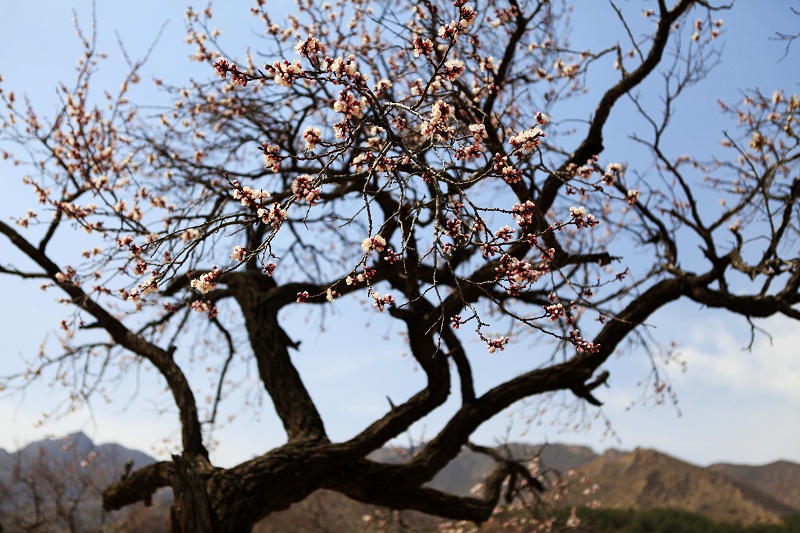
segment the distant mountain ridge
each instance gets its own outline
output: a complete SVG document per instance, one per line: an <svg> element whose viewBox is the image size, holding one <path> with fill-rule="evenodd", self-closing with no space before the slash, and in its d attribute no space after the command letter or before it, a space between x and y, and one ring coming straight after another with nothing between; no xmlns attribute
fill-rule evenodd
<svg viewBox="0 0 800 533"><path fill-rule="evenodd" d="M675 508L697 513L717 522L739 523L743 525L781 523L780 517L798 512L751 486L741 484L716 471L692 465L653 450L638 449L617 459L602 457L579 468L580 472L600 487L595 496L608 508L643 510L659 508Z"/></svg>
<svg viewBox="0 0 800 533"><path fill-rule="evenodd" d="M698 513L714 521L738 523L742 525L780 523L782 515L800 514L800 465L785 460L759 466L718 463L706 468L692 465L655 450L637 449L630 452L612 449L600 454L585 446L562 444L535 445L520 443L514 443L495 448L496 452L508 457L523 459L539 455L542 468L565 472L575 469L588 480L588 486L596 484L600 487L589 497L598 499L605 508L644 510L656 508L674 508ZM38 458L49 457L84 461L89 459L102 469L106 484L116 480L127 460L134 460L134 470L156 461L147 454L112 443L96 445L83 433L76 433L64 439L39 441L11 453L0 449L0 483L7 481L14 463L33 464ZM494 460L487 456L465 449L428 484L435 488L459 495L467 495L494 467ZM372 453L371 458L379 462L397 463L409 459L413 451L385 448ZM584 505L587 497L575 494L566 504ZM98 505L99 490L93 504ZM0 500L0 517L4 505Z"/></svg>
<svg viewBox="0 0 800 533"><path fill-rule="evenodd" d="M131 527L141 523L148 513L136 508L109 514L102 509L101 497L103 489L119 478L124 469L140 468L156 461L148 454L113 443L96 445L84 434L79 432L60 439L49 439L31 443L12 453L0 449L0 531L7 533L30 531L132 531ZM171 497L168 490L164 497Z"/></svg>
<svg viewBox="0 0 800 533"><path fill-rule="evenodd" d="M47 439L30 443L15 452L10 453L0 447L0 461L14 460L18 457L30 460L42 453L48 456L58 456L68 451L73 452L83 458L88 458L90 453L93 452L93 457L110 461L113 465L121 469L128 460L133 460L135 469L156 462L154 458L141 451L129 449L117 443L94 444L92 440L82 432L77 432L62 438L54 439Z"/></svg>
<svg viewBox="0 0 800 533"><path fill-rule="evenodd" d="M707 468L721 473L744 484L755 488L797 511L800 510L800 464L782 460L760 466L740 465L723 463L713 464Z"/></svg>
<svg viewBox="0 0 800 533"><path fill-rule="evenodd" d="M593 496L606 508L644 510L656 508L675 508L697 513L715 521L749 525L759 523L780 523L782 516L800 514L800 465L786 461L780 461L761 466L716 464L706 468L690 464L654 450L638 449L628 452L611 449L600 455L588 447L562 444L535 445L511 444L501 448L514 458L531 457L539 452L542 467L563 472L576 468L590 483L600 486ZM464 495L494 467L493 461L484 455L465 450L430 483L432 487ZM583 505L585 498L572 498L571 504Z"/></svg>

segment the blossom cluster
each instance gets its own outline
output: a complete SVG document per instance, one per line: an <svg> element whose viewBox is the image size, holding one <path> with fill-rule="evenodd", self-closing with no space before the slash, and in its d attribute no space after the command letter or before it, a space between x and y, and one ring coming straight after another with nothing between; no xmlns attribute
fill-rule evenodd
<svg viewBox="0 0 800 533"><path fill-rule="evenodd" d="M619 163L609 163L606 168L602 178L602 180L607 186L611 186L616 182L616 177L621 176L624 172L624 167Z"/></svg>
<svg viewBox="0 0 800 533"><path fill-rule="evenodd" d="M720 29L723 24L723 19L716 19L711 25L711 30L709 34L709 39L715 39L719 37L720 33ZM700 32L702 32L704 27L704 23L702 19L698 19L694 22L694 26L695 32L691 36L691 40L696 42L700 40Z"/></svg>
<svg viewBox="0 0 800 533"><path fill-rule="evenodd" d="M387 255L383 257L385 261L390 264L394 264L401 260L401 256L392 250L391 249L387 249L386 251Z"/></svg>
<svg viewBox="0 0 800 533"><path fill-rule="evenodd" d="M451 138L455 131L453 127L448 125L449 119L453 116L454 110L451 105L442 100L437 100L433 105L431 109L431 116L429 120L425 120L421 123L420 130L425 137L436 134L439 139L446 142Z"/></svg>
<svg viewBox="0 0 800 533"><path fill-rule="evenodd" d="M277 155L280 151L280 147L276 145L269 145L264 142L261 148L263 152L264 161L267 168L269 168L274 172L278 172L280 168L280 164L283 159Z"/></svg>
<svg viewBox="0 0 800 533"><path fill-rule="evenodd" d="M181 240L186 243L199 237L199 231L194 228L186 228L181 234ZM124 241L128 239L132 240L130 236L126 236L124 239L116 241L120 247L124 245Z"/></svg>
<svg viewBox="0 0 800 533"><path fill-rule="evenodd" d="M600 222L590 213L587 214L585 207L570 207L570 213L571 221L575 224L578 229L585 228L591 228L597 225Z"/></svg>
<svg viewBox="0 0 800 533"><path fill-rule="evenodd" d="M235 246L230 256L233 259L241 263L245 259L247 254L247 250L240 246Z"/></svg>
<svg viewBox="0 0 800 533"><path fill-rule="evenodd" d="M27 228L30 220L39 216L38 214L34 213L33 209L28 209L28 213L26 215L19 218L14 221L19 227Z"/></svg>
<svg viewBox="0 0 800 533"><path fill-rule="evenodd" d="M316 146L321 140L322 133L320 129L312 126L308 126L303 132L302 137L306 143L306 150L313 151L316 147Z"/></svg>
<svg viewBox="0 0 800 533"><path fill-rule="evenodd" d="M508 254L502 254L499 261L499 266L495 268L496 275L495 280L505 280L507 283L506 292L512 296L517 297L532 284L536 282L541 276L550 271L547 262L544 262L537 267L526 261L520 260Z"/></svg>
<svg viewBox="0 0 800 533"><path fill-rule="evenodd" d="M502 336L495 339L487 339L487 348L489 353L492 354L498 349L502 352L509 341L509 337Z"/></svg>
<svg viewBox="0 0 800 533"><path fill-rule="evenodd" d="M234 188L232 195L235 199L239 200L242 206L251 207L260 203L271 196L270 192L260 189L256 190L246 186L240 188L238 182L233 181Z"/></svg>
<svg viewBox="0 0 800 533"><path fill-rule="evenodd" d="M496 231L495 235L498 239L502 239L505 242L509 242L513 237L515 232L516 231L507 225L502 228Z"/></svg>
<svg viewBox="0 0 800 533"><path fill-rule="evenodd" d="M561 58L557 58L553 66L560 76L568 78L573 78L580 68L580 66L578 63L574 63L566 64Z"/></svg>
<svg viewBox="0 0 800 533"><path fill-rule="evenodd" d="M227 75L230 71L233 84L242 87L246 86L247 82L247 76L245 72L239 70L239 69L235 63L231 64L226 58L218 58L213 64L214 69L219 76L223 78L227 78Z"/></svg>
<svg viewBox="0 0 800 533"><path fill-rule="evenodd" d="M341 294L337 291L332 288L329 287L326 291L326 300L329 302L333 302L336 298L341 296Z"/></svg>
<svg viewBox="0 0 800 533"><path fill-rule="evenodd" d="M394 158L382 156L376 158L374 152L368 150L356 156L351 163L351 166L358 172L363 172L368 169L372 171L383 172L391 172L396 168L397 164Z"/></svg>
<svg viewBox="0 0 800 533"><path fill-rule="evenodd" d="M202 313L207 315L209 319L215 319L218 315L218 311L216 307L211 302L202 300L195 300L190 304L191 309L198 313Z"/></svg>
<svg viewBox="0 0 800 533"><path fill-rule="evenodd" d="M389 90L393 85L392 81L385 78L381 78L373 87L373 92L375 93L376 97L381 98L386 96L389 94Z"/></svg>
<svg viewBox="0 0 800 533"><path fill-rule="evenodd" d="M443 68L443 73L446 79L450 81L454 81L456 79L465 71L465 67L463 62L456 59L445 61Z"/></svg>
<svg viewBox="0 0 800 533"><path fill-rule="evenodd" d="M350 54L346 60L341 57L333 58L327 57L321 62L320 69L331 73L338 78L347 77L357 80L365 80L369 77L359 73L355 60L355 55Z"/></svg>
<svg viewBox="0 0 800 533"><path fill-rule="evenodd" d="M433 42L429 39L424 39L418 36L414 39L413 44L414 48L413 53L416 58L422 55L429 58L433 52L434 48Z"/></svg>
<svg viewBox="0 0 800 533"><path fill-rule="evenodd" d="M453 20L448 24L440 26L438 30L439 37L444 39L455 40L459 34L465 32L477 17L477 13L472 6L466 5L466 1L458 0L453 4L460 7L459 18L458 22Z"/></svg>
<svg viewBox="0 0 800 533"><path fill-rule="evenodd" d="M203 294L207 293L216 288L216 279L223 273L215 265L211 271L206 273L195 279L191 280L190 284L192 288Z"/></svg>
<svg viewBox="0 0 800 533"><path fill-rule="evenodd" d="M360 283L371 280L375 276L376 270L369 268L365 268L363 272L358 274L355 276L347 276L345 280L347 286L352 285L356 283Z"/></svg>
<svg viewBox="0 0 800 533"><path fill-rule="evenodd" d="M488 137L488 134L486 133L486 129L484 124L471 124L468 128L472 135L475 141L478 142Z"/></svg>
<svg viewBox="0 0 800 533"><path fill-rule="evenodd" d="M560 317L566 316L565 315L564 305L559 302L546 306L542 306L546 314L550 319L552 321L558 321Z"/></svg>
<svg viewBox="0 0 800 533"><path fill-rule="evenodd" d="M385 296L381 296L378 292L373 292L372 296L374 300L373 307L377 309L381 312L383 312L387 304L391 305L395 303L395 301L391 294L386 294Z"/></svg>
<svg viewBox="0 0 800 533"><path fill-rule="evenodd" d="M263 273L269 276L272 276L277 268L277 266L274 262L270 262L266 264L264 264L262 269Z"/></svg>
<svg viewBox="0 0 800 533"><path fill-rule="evenodd" d="M262 207L257 210L257 214L261 218L263 223L268 224L277 229L287 217L287 212L279 203L275 202L270 208Z"/></svg>
<svg viewBox="0 0 800 533"><path fill-rule="evenodd" d="M296 53L312 61L320 54L325 53L325 46L313 34L309 34L306 40L298 40L295 46Z"/></svg>
<svg viewBox="0 0 800 533"><path fill-rule="evenodd" d="M270 77L271 75L276 84L286 87L291 87L294 81L304 76L305 73L299 60L295 59L291 63L285 59L281 61L275 60L272 65L264 65L264 69Z"/></svg>
<svg viewBox="0 0 800 533"><path fill-rule="evenodd" d="M521 228L525 228L533 224L533 215L535 208L535 203L529 200L524 203L518 203L513 206L511 211L513 218L516 218L518 224Z"/></svg>
<svg viewBox="0 0 800 533"><path fill-rule="evenodd" d="M575 329L569 331L569 342L573 344L576 348L579 353L595 353L599 352L601 346L599 344L595 344L586 340L579 335L579 330Z"/></svg>
<svg viewBox="0 0 800 533"><path fill-rule="evenodd" d="M316 205L320 198L320 189L317 187L313 187L312 178L308 175L300 175L292 181L291 188L292 192L300 202L305 201L309 203L312 206Z"/></svg>
<svg viewBox="0 0 800 533"><path fill-rule="evenodd" d="M347 119L351 120L354 118L361 118L364 110L367 106L367 102L365 97L358 98L350 92L341 91L337 100L333 106L334 111L344 114Z"/></svg>
<svg viewBox="0 0 800 533"><path fill-rule="evenodd" d="M362 250L366 253L368 253L372 250L379 252L383 251L386 245L386 241L384 237L380 235L374 235L376 236L366 238L362 241L361 246Z"/></svg>
<svg viewBox="0 0 800 533"><path fill-rule="evenodd" d="M57 282L62 284L71 282L77 286L80 286L80 281L77 276L77 272L74 267L68 265L64 268L63 272L57 272L54 276Z"/></svg>
<svg viewBox="0 0 800 533"><path fill-rule="evenodd" d="M541 140L546 134L538 127L534 127L511 137L509 141L516 151L518 150L526 154L536 149L541 144Z"/></svg>
<svg viewBox="0 0 800 533"><path fill-rule="evenodd" d="M494 165L494 170L500 170L500 175L506 183L511 184L519 182L522 178L523 174L521 170L517 169L511 165L505 164L506 158L503 158Z"/></svg>

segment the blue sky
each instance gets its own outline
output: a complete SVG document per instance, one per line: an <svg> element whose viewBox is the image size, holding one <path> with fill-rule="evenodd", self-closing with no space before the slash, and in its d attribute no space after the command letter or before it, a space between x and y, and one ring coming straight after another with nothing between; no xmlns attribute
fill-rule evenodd
<svg viewBox="0 0 800 533"><path fill-rule="evenodd" d="M548 412L530 427L518 415L502 416L480 428L474 440L490 444L496 439L582 443L598 449L653 447L698 464L720 461L757 464L784 458L800 462L800 354L800 327L781 317L758 323L773 336L758 336L751 352L742 350L749 342L745 322L728 314L706 310L682 301L651 317L655 335L662 341L680 340L687 371L675 367L670 374L679 400L678 408L648 404L630 408L642 392L637 383L646 375L649 362L641 351L631 350L609 361L612 388L597 392L606 405L590 429L565 430L566 411L557 418ZM386 394L399 401L420 387L423 377L402 353L398 330L387 317L359 314L350 319L346 302L327 320L323 334L296 309L289 310L284 321L291 336L303 339L302 350L294 357L334 439L347 438L386 411ZM767 94L780 87L790 94L800 91L796 74L800 65L800 42L781 63L784 44L770 39L776 31L791 32L798 26L789 9L797 1L740 2L733 11L723 13L725 46L722 64L680 101L668 145L675 156L688 151L702 158L716 152L724 129L734 127L717 111L716 100L740 101L740 88L760 87ZM0 398L0 447L9 449L44 436L82 430L98 442L114 441L152 453L165 453L163 440L177 437L174 414L150 371L139 377L140 393L134 396L138 380L130 379L114 388L114 402L34 428L34 421L60 399L62 391L44 386L32 386L24 395ZM39 0L35 3L6 2L0 26L0 71L5 89L27 94L44 113L56 109L55 83L72 81L80 47L71 22L73 5L87 31L91 16L90 1ZM144 55L165 21L169 20L143 76L146 82L154 75L175 83L214 75L186 58L193 50L182 43L184 4L141 0L133 4L97 1L99 49L110 54L93 86L116 91L125 72L116 32L132 57ZM38 291L38 284L0 277L0 335L4 340L0 354L0 375L19 370L22 357L34 355L42 339L55 329L66 308L54 304L55 293ZM243 412L235 423L214 434L220 445L213 455L221 465L230 465L282 443L283 431L267 406L258 418ZM467 345L477 353L475 374L486 378L485 386L530 367L531 343L522 342L490 357L478 342ZM254 40L246 30L251 18L246 4L236 10L215 9L215 19L230 54L240 56ZM599 18L577 2L573 40L577 46L621 34L613 18ZM0 164L4 193L0 198L1 216L22 215L35 198L20 185L22 171ZM633 164L640 155L623 138L633 114L623 108L615 111L606 136L609 152L622 153ZM431 436L456 406L453 402L410 432L414 440ZM150 83L143 83L132 96L150 104L164 102ZM376 348L353 351L353 335ZM611 421L616 437L608 437L602 416ZM0 254L5 262L8 244L0 241ZM598 88L586 97L597 98ZM288 3L274 2L281 9ZM555 412L558 401L549 404Z"/></svg>

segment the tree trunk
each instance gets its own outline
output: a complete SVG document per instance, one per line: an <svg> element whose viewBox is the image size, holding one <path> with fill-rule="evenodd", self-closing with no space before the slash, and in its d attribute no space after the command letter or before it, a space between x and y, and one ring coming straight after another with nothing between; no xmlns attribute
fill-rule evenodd
<svg viewBox="0 0 800 533"><path fill-rule="evenodd" d="M174 496L174 500L171 510L171 533L215 533L219 531L207 493L205 484L195 466L191 461L181 456L173 455L174 467L175 472L172 485Z"/></svg>

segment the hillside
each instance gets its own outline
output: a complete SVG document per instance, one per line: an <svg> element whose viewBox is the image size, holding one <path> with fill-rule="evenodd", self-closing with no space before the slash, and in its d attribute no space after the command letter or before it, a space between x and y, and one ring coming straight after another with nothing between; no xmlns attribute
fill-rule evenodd
<svg viewBox="0 0 800 533"><path fill-rule="evenodd" d="M589 447L576 445L558 444L535 445L522 443L512 443L496 448L501 455L518 459L528 459L540 454L542 468L560 471L565 471L581 466L601 457ZM492 471L496 463L488 456L465 449L431 481L430 486L437 489L460 495L468 495L473 487L484 480L486 474ZM376 461L391 464L402 461L408 454L403 450L385 448L371 454L370 458ZM609 449L605 454L625 453Z"/></svg>
<svg viewBox="0 0 800 533"><path fill-rule="evenodd" d="M800 465L787 461L777 461L766 465L759 466L741 465L720 463L711 465L709 469L719 472L746 485L751 486L780 502L792 508L796 513L800 513Z"/></svg>
<svg viewBox="0 0 800 533"><path fill-rule="evenodd" d="M5 533L28 531L129 531L136 530L142 533L162 530L163 520L149 529L145 527L154 512L139 505L111 515L102 510L101 495L103 488L118 478L128 461L133 461L133 469L155 462L153 458L139 451L131 450L117 444L95 445L84 433L76 433L65 438L34 442L13 453L0 449L0 529ZM159 496L171 498L168 488Z"/></svg>
<svg viewBox="0 0 800 533"><path fill-rule="evenodd" d="M526 460L539 453L543 469L564 472L575 468L589 480L585 486L599 485L596 493L571 497L567 504L583 506L588 499L598 499L605 510L626 509L641 511L662 508L671 508L696 513L716 522L751 524L779 524L782 516L800 513L800 465L784 461L758 466L718 464L703 468L686 463L654 450L607 450L601 456L588 447L563 444L534 445L517 443L495 448L498 454ZM36 496L50 503L61 497L64 503L78 505L84 530L116 532L133 531L144 533L163 530L168 520L170 492L163 491L150 509L139 505L109 516L102 512L100 502L101 489L118 477L126 461L133 459L136 469L155 461L146 454L114 444L95 445L85 434L77 433L65 439L35 442L12 454L0 449L0 520L4 533L22 531L33 521L30 480L34 480ZM335 493L318 491L306 500L268 518L257 526L256 532L316 533L324 523L326 531L344 532L364 528L366 516L377 523L389 516L386 511L359 504ZM464 496L494 468L494 462L489 457L466 449L429 484L433 487ZM437 529L437 519L414 513L403 513L403 522L423 532ZM373 460L389 463L406 461L411 452L395 449L380 449L371 456ZM64 523L52 506L44 508L46 518L56 524Z"/></svg>
<svg viewBox="0 0 800 533"><path fill-rule="evenodd" d="M780 516L793 513L794 509L772 498L753 487L741 484L716 471L692 465L653 450L638 449L619 458L602 457L580 468L581 473L600 486L595 496L605 508L644 510L659 508L675 508L697 513L715 521L748 525L759 523L776 524L781 522Z"/></svg>
<svg viewBox="0 0 800 533"><path fill-rule="evenodd" d="M140 451L129 449L115 443L111 443L96 445L83 432L78 432L61 439L50 439L31 443L16 452L9 454L4 450L0 451L0 462L16 461L19 457L25 462L31 462L41 455L64 460L69 457L76 456L87 459L92 451L93 460L102 463L103 467L113 470L117 475L128 460L133 460L135 469L153 463L155 459Z"/></svg>

